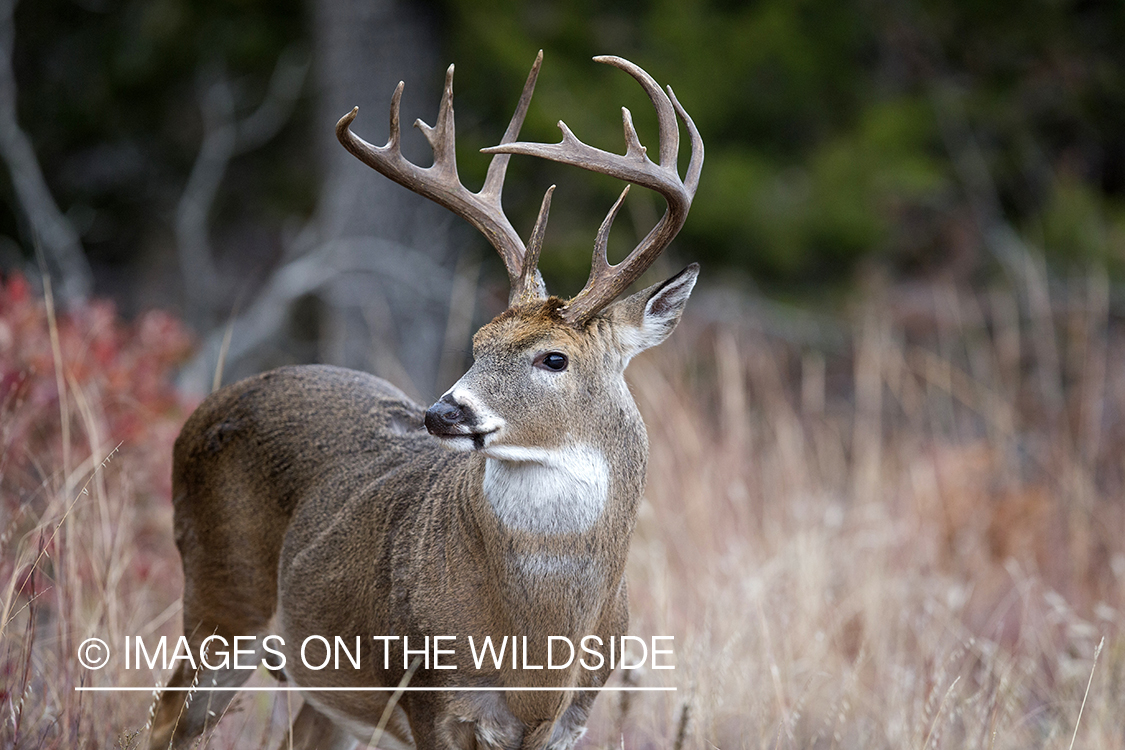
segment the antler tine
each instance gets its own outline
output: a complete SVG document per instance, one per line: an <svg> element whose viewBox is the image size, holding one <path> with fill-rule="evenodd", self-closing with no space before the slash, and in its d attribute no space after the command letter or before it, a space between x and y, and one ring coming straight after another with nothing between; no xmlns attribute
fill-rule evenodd
<svg viewBox="0 0 1125 750"><path fill-rule="evenodd" d="M337 122L336 131L338 139L345 148L363 162L385 176L447 208L468 221L482 233L497 250L505 264L511 285L510 299L546 297L545 289L534 265L528 270L524 268L525 246L504 213L501 202L501 191L509 156L493 157L482 191L474 194L462 185L457 174L452 84L454 69L452 65L448 68L437 123L433 128L419 119L415 123L429 142L434 154L434 164L427 169L411 163L401 154L400 102L404 84L400 81L392 97L390 112L390 132L387 144L378 148L354 134L349 128L359 111L357 106ZM502 143L515 141L526 114L542 58L541 51L529 76L519 103ZM549 204L549 195L545 200L537 226L546 220L546 209Z"/></svg>
<svg viewBox="0 0 1125 750"><path fill-rule="evenodd" d="M545 234L551 199L556 186L552 184L545 193L537 219L527 246L520 282L517 287L513 288L510 298L511 305L529 302L547 297L545 287L537 267Z"/></svg>
<svg viewBox="0 0 1125 750"><path fill-rule="evenodd" d="M614 56L595 56L594 61L611 65L630 73L642 86L653 104L657 114L660 150L660 166L675 169L679 143L679 132L674 107L659 85L646 71L628 60ZM631 117L627 127L632 130Z"/></svg>
<svg viewBox="0 0 1125 750"><path fill-rule="evenodd" d="M444 87L436 126L432 127L420 119L415 119L414 126L421 131L430 145L434 155L434 162L431 169L450 173L451 178L460 184L457 175L455 144L455 122L452 105L453 93L453 78L455 67L452 63L447 69Z"/></svg>
<svg viewBox="0 0 1125 750"><path fill-rule="evenodd" d="M516 142L530 104L541 66L544 52L540 49L527 78L516 109L500 144ZM500 193L510 159L511 154L495 154L489 166L482 194Z"/></svg>
<svg viewBox="0 0 1125 750"><path fill-rule="evenodd" d="M518 281L513 281L508 302L513 305L520 301L524 302L545 298L547 294L545 285L537 267L553 189L553 185L545 195L534 227L532 236L525 252ZM527 78L515 111L500 144L516 142L530 104L543 58L543 51L539 50ZM501 193L511 154L495 154L490 163L480 195L487 200L494 201L497 206L501 205Z"/></svg>
<svg viewBox="0 0 1125 750"><path fill-rule="evenodd" d="M680 103L669 84L667 88L669 97L677 113L684 123L688 130L691 143L691 153L687 173L684 182L685 189L694 197L698 184L704 159L704 145L700 134L693 120Z"/></svg>
<svg viewBox="0 0 1125 750"><path fill-rule="evenodd" d="M697 187L703 160L703 144L695 125L671 92L665 93L651 76L638 66L619 57L603 56L593 59L617 67L631 74L646 91L656 110L660 137L659 165L648 158L646 150L639 142L628 109L622 108L623 125L627 149L624 155L613 154L581 142L563 122L559 122L563 140L556 144L518 142L482 149L485 153L525 154L569 164L612 176L656 191L666 199L668 209L656 225L621 263L611 266L605 256L609 230L624 198L624 193L613 206L599 230L590 277L582 291L568 302L561 314L572 324L580 325L607 305L627 288L649 267L680 230L686 218ZM680 179L677 163L679 139L677 116L684 122L691 138L692 150L686 181Z"/></svg>
<svg viewBox="0 0 1125 750"><path fill-rule="evenodd" d="M626 185L622 192L612 206L600 226L595 239L595 244L592 259L591 272L587 286L604 284L609 282L603 280L613 276L615 267L608 263L607 251L609 234L613 223L630 190L631 185Z"/></svg>

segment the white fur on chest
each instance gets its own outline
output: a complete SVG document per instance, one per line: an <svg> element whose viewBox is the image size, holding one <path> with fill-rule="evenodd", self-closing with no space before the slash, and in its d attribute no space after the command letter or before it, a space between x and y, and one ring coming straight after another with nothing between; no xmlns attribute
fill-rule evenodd
<svg viewBox="0 0 1125 750"><path fill-rule="evenodd" d="M561 534L585 531L595 524L603 511L608 497L609 466L601 451L586 445L575 444L557 449L490 447L484 452L487 457L483 486L485 496L501 521L508 527L541 534Z"/></svg>

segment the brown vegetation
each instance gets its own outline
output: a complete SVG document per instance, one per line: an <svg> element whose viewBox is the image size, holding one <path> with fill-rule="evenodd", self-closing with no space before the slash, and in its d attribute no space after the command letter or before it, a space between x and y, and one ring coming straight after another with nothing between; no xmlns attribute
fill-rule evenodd
<svg viewBox="0 0 1125 750"><path fill-rule="evenodd" d="M873 280L851 313L833 321L745 306L743 299L701 296L672 340L632 364L629 377L648 426L651 446L648 491L629 559L633 634L675 636L677 670L630 675L637 685L676 685L676 693L606 694L597 703L585 747L676 748L1068 748L1120 748L1125 740L1125 514L1121 446L1125 424L1125 341L1106 278L1095 272L1050 289L1030 261L1025 279L975 292L941 283L888 289ZM23 747L134 747L143 736L151 698L145 693L75 693L74 685L149 685L163 676L120 667L84 672L73 657L79 641L93 633L118 644L126 634L178 635L179 562L171 543L167 478L170 440L188 408L168 389L160 409L145 408L143 371L162 384L179 350L178 328L153 337L86 313L58 321L62 404L46 314L36 301L35 324L14 324L9 286L0 308L0 614L0 745ZM276 746L299 697L244 693L207 745L215 748ZM135 357L118 370L95 358L97 332L116 331L118 356ZM37 374L13 380L32 348ZM125 440L110 464L96 468L120 440Z"/></svg>

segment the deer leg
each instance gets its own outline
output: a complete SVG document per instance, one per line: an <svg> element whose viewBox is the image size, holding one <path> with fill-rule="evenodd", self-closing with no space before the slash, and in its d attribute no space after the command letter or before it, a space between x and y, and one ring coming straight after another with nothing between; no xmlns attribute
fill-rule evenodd
<svg viewBox="0 0 1125 750"><path fill-rule="evenodd" d="M239 482L230 483L241 503L221 503L209 489L221 482L201 482L195 477L175 477L177 539L182 554L185 577L183 617L184 631L198 665L181 660L167 686L197 690L163 692L157 705L149 747L153 750L184 748L219 720L236 693L205 690L212 687L234 687L244 683L265 654L261 638L267 633L275 609L277 552L285 526L270 517L253 519L257 509L267 505L250 488ZM258 637L237 645L241 651L236 661L236 637ZM246 655L246 649L254 649L254 655ZM209 638L205 654L201 653Z"/></svg>

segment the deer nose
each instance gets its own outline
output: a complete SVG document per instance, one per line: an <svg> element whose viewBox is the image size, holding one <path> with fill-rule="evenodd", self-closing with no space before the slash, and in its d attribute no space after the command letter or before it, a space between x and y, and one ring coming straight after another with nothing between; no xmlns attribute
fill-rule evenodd
<svg viewBox="0 0 1125 750"><path fill-rule="evenodd" d="M425 426L430 433L435 435L448 434L457 426L465 422L466 416L461 407L447 394L429 408L425 414Z"/></svg>

